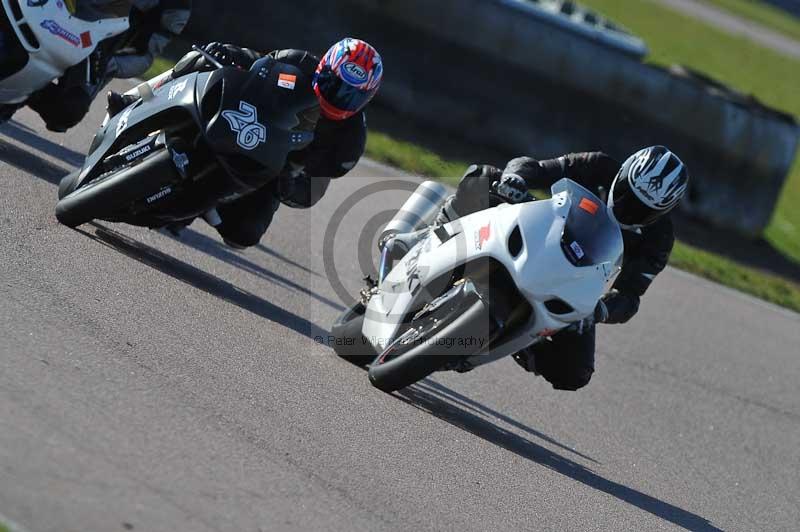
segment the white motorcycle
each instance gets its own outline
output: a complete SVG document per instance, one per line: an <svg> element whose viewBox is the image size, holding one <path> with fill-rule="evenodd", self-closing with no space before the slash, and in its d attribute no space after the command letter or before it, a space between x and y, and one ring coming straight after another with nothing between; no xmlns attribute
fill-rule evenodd
<svg viewBox="0 0 800 532"><path fill-rule="evenodd" d="M91 58L101 42L121 34L128 30L131 5L128 0L112 2L100 8L92 4L90 17L84 15L83 3L87 0L0 0L3 9L0 13L0 108L13 106L17 107L33 93L62 76L70 68L85 61L87 81L91 82Z"/></svg>
<svg viewBox="0 0 800 532"><path fill-rule="evenodd" d="M369 379L376 388L389 392L404 388L439 370L466 371L520 351L594 315L598 301L609 291L621 269L623 242L620 228L605 203L589 191L567 178L553 184L551 199L513 205L504 204L466 216L442 226L428 227L445 194L440 184L424 182L383 232L390 234L382 253L378 279L361 292L361 300L340 316L331 329L336 353L350 361L369 364ZM409 250L400 259L391 260L397 249ZM399 229L414 229L424 226L415 232L390 235Z"/></svg>

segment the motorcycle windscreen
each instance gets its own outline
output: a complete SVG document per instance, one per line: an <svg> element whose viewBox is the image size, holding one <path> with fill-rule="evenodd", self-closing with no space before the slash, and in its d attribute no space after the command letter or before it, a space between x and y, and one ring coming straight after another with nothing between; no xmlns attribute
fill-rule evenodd
<svg viewBox="0 0 800 532"><path fill-rule="evenodd" d="M569 210L562 235L561 246L567 258L573 265L581 267L592 266L608 263L616 264L621 258L621 233L618 225L609 214L606 205L593 193L571 180L563 179L552 186L553 196L566 191L568 198Z"/></svg>
<svg viewBox="0 0 800 532"><path fill-rule="evenodd" d="M133 0L66 0L65 4L69 12L79 19L91 22L104 19L129 17L133 4Z"/></svg>

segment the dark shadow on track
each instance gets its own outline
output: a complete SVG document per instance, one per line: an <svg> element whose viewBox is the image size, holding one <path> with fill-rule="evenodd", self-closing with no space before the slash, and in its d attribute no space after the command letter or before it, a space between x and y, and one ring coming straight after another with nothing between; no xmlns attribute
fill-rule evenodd
<svg viewBox="0 0 800 532"><path fill-rule="evenodd" d="M28 174L48 182L56 185L60 182L61 178L70 173L72 170L59 166L35 154L22 149L12 144L0 139L0 160Z"/></svg>
<svg viewBox="0 0 800 532"><path fill-rule="evenodd" d="M315 276L322 278L323 276L317 272L292 260L278 252L265 246L262 244L257 244L254 249L258 249L271 256L285 262L290 265L306 272Z"/></svg>
<svg viewBox="0 0 800 532"><path fill-rule="evenodd" d="M85 159L85 155L60 145L40 136L39 133L29 128L22 123L11 120L2 126L0 132L4 135L37 150L57 159L71 166L78 167L82 165Z"/></svg>
<svg viewBox="0 0 800 532"><path fill-rule="evenodd" d="M228 248L222 243L194 230L187 228L180 235L177 240L197 250L208 254L231 265L238 267L254 275L307 295L324 304L340 312L346 310L342 305L310 290L306 287L282 276L272 272L253 262L236 252ZM301 266L297 265L305 271L306 269Z"/></svg>
<svg viewBox="0 0 800 532"><path fill-rule="evenodd" d="M311 339L321 336L326 338L329 333L308 320L281 308L249 292L240 289L234 285L217 277L113 230L96 223L91 223L96 230L94 234L78 228L76 231L131 258L149 266L184 283L266 319L280 324Z"/></svg>
<svg viewBox="0 0 800 532"><path fill-rule="evenodd" d="M428 380L396 393L397 397L408 404L431 414L444 421L533 462L616 498L673 524L691 531L721 531L704 518L634 489L612 481L601 476L581 464L557 454L474 413L465 407L462 400L453 400L458 394Z"/></svg>
<svg viewBox="0 0 800 532"><path fill-rule="evenodd" d="M518 429L528 433L535 437L548 442L593 463L600 465L601 464L589 456L564 445L548 436L536 430L526 426L515 420L505 415L475 401L432 380L427 379L417 384L418 387L429 393L438 397L444 401L448 401L456 404L460 407L469 410L478 415L483 414L496 418Z"/></svg>

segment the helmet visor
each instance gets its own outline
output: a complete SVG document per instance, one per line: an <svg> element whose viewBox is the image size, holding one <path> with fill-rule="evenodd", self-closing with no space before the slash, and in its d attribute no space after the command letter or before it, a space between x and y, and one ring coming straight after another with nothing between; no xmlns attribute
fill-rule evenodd
<svg viewBox="0 0 800 532"><path fill-rule="evenodd" d="M632 189L627 178L618 178L615 183L612 198L612 208L614 216L620 224L631 226L645 226L654 222L662 215L669 211L661 211L648 206L640 199Z"/></svg>
<svg viewBox="0 0 800 532"><path fill-rule="evenodd" d="M329 68L325 67L317 76L317 85L321 94L328 103L342 111L351 112L355 112L359 111L369 103L376 91L364 90L349 84L340 78Z"/></svg>

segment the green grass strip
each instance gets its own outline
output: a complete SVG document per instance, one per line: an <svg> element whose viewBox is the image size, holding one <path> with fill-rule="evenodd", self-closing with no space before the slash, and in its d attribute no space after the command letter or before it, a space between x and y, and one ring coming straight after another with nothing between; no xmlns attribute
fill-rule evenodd
<svg viewBox="0 0 800 532"><path fill-rule="evenodd" d="M793 39L800 41L800 19L778 8L759 0L702 0L703 2L727 11L742 18L750 20Z"/></svg>
<svg viewBox="0 0 800 532"><path fill-rule="evenodd" d="M470 162L446 160L435 153L411 143L392 139L389 135L371 129L368 136L367 149L366 153L372 159L393 166L412 174L435 178L452 185L457 184Z"/></svg>
<svg viewBox="0 0 800 532"><path fill-rule="evenodd" d="M156 57L153 63L149 69L143 74L142 78L146 80L151 79L164 72L173 68L175 64L175 61L161 57Z"/></svg>

